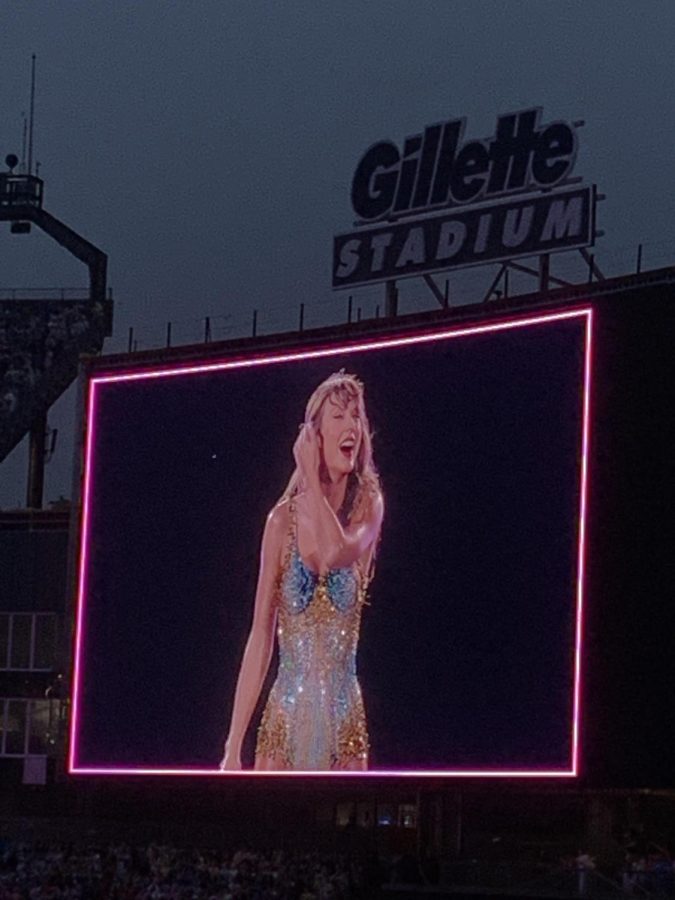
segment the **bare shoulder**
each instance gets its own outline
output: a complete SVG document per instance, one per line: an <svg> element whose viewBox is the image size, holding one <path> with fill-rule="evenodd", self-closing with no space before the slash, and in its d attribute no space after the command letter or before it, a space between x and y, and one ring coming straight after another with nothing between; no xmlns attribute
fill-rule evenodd
<svg viewBox="0 0 675 900"><path fill-rule="evenodd" d="M289 515L287 501L282 501L274 506L267 515L262 538L261 551L262 563L273 568L281 562L285 539L288 530Z"/></svg>
<svg viewBox="0 0 675 900"><path fill-rule="evenodd" d="M371 487L364 494L358 505L358 508L352 520L355 525L366 523L379 529L384 515L384 500L383 495L380 489L375 487Z"/></svg>
<svg viewBox="0 0 675 900"><path fill-rule="evenodd" d="M379 488L372 488L368 491L366 503L366 513L368 518L381 520L383 518L384 510L384 498L382 492Z"/></svg>
<svg viewBox="0 0 675 900"><path fill-rule="evenodd" d="M372 522L374 522L378 530L380 529L384 518L384 498L381 490L378 488L373 491L370 505Z"/></svg>
<svg viewBox="0 0 675 900"><path fill-rule="evenodd" d="M281 539L287 533L290 521L289 499L283 498L268 512L265 528L266 535L273 539Z"/></svg>

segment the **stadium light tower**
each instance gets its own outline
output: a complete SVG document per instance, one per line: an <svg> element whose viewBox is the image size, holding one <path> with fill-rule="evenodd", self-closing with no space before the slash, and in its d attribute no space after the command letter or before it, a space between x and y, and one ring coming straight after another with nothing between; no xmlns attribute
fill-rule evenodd
<svg viewBox="0 0 675 900"><path fill-rule="evenodd" d="M0 173L0 221L10 221L12 234L26 234L34 224L87 266L89 274L89 290L87 299L75 304L61 295L37 301L18 296L15 290L9 300L0 300L0 325L12 321L13 345L6 349L13 354L22 353L21 340L29 333L23 322L32 316L43 323L37 334L44 347L43 361L36 360L35 353L26 354L26 366L31 368L30 385L23 379L10 386L10 403L0 411L0 462L30 432L30 444L27 495L27 507L38 508L42 507L46 448L47 410L77 377L79 354L101 352L104 337L112 332L112 300L106 296L107 254L43 208L44 181L32 172L32 159L26 172L14 172L20 161L15 154L8 154L5 159L8 171ZM50 329L55 317L59 318L65 337L51 335ZM77 320L76 327L71 329L72 320ZM49 353L49 364L44 363Z"/></svg>
<svg viewBox="0 0 675 900"><path fill-rule="evenodd" d="M30 223L35 224L88 267L90 279L90 301L101 302L105 301L107 261L106 254L72 229L43 209L43 193L44 183L42 179L31 173L15 174L13 170L19 162L15 154L8 154L5 160L9 171L0 174L0 221L8 221L12 223L11 227L12 233L24 233L30 230Z"/></svg>

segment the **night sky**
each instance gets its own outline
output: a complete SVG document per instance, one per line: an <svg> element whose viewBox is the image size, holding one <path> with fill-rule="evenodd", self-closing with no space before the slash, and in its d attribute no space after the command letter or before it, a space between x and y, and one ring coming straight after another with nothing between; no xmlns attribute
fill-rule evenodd
<svg viewBox="0 0 675 900"><path fill-rule="evenodd" d="M38 54L35 154L46 182L45 207L109 253L109 282L115 294L115 333L107 347L124 350L131 324L141 347L162 342L167 319L174 321L174 342L198 339L201 317L211 315L215 337L239 336L249 330L252 308L258 308L261 331L295 328L299 302L305 302L307 326L344 320L346 298L330 292L332 235L352 228L349 187L356 162L371 143L387 137L398 142L432 122L467 115L467 137L491 135L498 114L534 105L543 106L545 119L585 120L575 172L607 194L599 209L598 261L607 275L632 269L637 242L643 242L645 268L672 263L672 149L675 145L675 121L670 114L675 63L671 48L675 10L670 0L651 0L647 7L627 0L554 3L529 0L505 3L468 0L344 2L215 2L93 2L85 4L3 4L0 28L0 153L21 152L22 113L28 109L30 53ZM0 235L0 287L86 286L86 270L39 231L17 238L5 227ZM57 451L47 470L46 500L70 493L74 395L70 390L54 408L49 422L60 429ZM23 503L26 449L22 444L1 466L0 505ZM451 276L452 304L480 299L495 272L490 268ZM414 279L402 285L402 312L432 308L435 302L423 284ZM381 288L356 292L366 316L382 301ZM564 272L575 260L555 259L554 270Z"/></svg>

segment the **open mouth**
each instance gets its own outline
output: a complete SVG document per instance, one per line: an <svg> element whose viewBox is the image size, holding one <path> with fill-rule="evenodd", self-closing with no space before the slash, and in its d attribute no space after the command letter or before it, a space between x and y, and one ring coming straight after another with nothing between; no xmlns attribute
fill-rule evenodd
<svg viewBox="0 0 675 900"><path fill-rule="evenodd" d="M356 443L352 438L348 438L340 443L339 448L340 452L346 457L344 458L350 459L353 457L356 447Z"/></svg>

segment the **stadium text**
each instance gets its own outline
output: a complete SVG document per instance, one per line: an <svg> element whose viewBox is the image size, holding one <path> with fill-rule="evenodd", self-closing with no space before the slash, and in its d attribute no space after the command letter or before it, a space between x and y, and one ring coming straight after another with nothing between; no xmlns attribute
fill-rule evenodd
<svg viewBox="0 0 675 900"><path fill-rule="evenodd" d="M379 228L364 229L334 237L333 287L338 288L437 271L587 246L594 242L594 187L559 190L526 199L503 201L488 207L471 208Z"/></svg>
<svg viewBox="0 0 675 900"><path fill-rule="evenodd" d="M405 138L402 152L392 141L381 141L370 147L358 163L352 182L351 197L353 208L362 223L384 218L395 218L449 205L471 203L505 194L537 189L549 189L561 183L571 172L576 158L577 140L574 127L564 121L555 121L543 127L539 126L540 108L534 108L498 116L494 137L462 143L466 119L457 119L426 127L423 133Z"/></svg>

